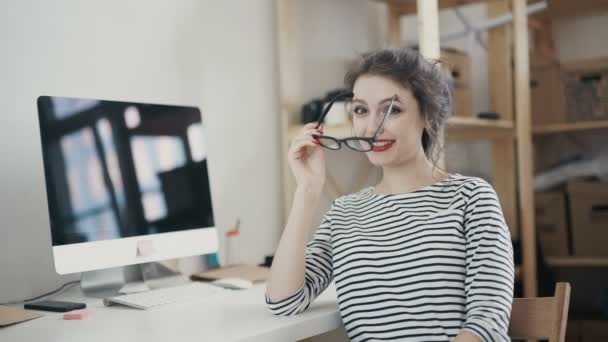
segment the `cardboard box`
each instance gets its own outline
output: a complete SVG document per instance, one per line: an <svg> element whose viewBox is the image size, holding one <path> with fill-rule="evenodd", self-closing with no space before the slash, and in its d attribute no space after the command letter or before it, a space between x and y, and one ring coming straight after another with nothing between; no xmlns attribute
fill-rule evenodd
<svg viewBox="0 0 608 342"><path fill-rule="evenodd" d="M563 75L567 103L566 120L572 122L595 120L608 120L608 58L596 58L563 63Z"/></svg>
<svg viewBox="0 0 608 342"><path fill-rule="evenodd" d="M442 48L440 54L440 58L443 62L441 65L444 76L447 80L450 90L452 98L452 108L454 116L465 117L469 117L473 116L472 103L472 92L470 86L470 61L467 54L451 48Z"/></svg>
<svg viewBox="0 0 608 342"><path fill-rule="evenodd" d="M592 14L590 13L604 12L608 11L608 0L585 0L581 1L567 0L549 0L548 2L549 14L554 17L570 16Z"/></svg>
<svg viewBox="0 0 608 342"><path fill-rule="evenodd" d="M564 192L554 192L535 193L535 225L542 253L546 257L568 256L570 254L568 233L567 214L567 206Z"/></svg>
<svg viewBox="0 0 608 342"><path fill-rule="evenodd" d="M570 228L572 236L573 255L578 256L585 257L608 256L608 183L593 182L585 181L572 181L567 183L567 191L569 199L569 210L571 222Z"/></svg>
<svg viewBox="0 0 608 342"><path fill-rule="evenodd" d="M470 61L469 57L466 53L459 51L455 49L447 48L442 48L440 52L440 56L441 60L445 61L451 73L451 77L456 87L461 86L470 86L471 79L470 70Z"/></svg>
<svg viewBox="0 0 608 342"><path fill-rule="evenodd" d="M532 125L541 125L561 123L566 122L566 108L565 89L560 64L556 61L535 61L530 74Z"/></svg>

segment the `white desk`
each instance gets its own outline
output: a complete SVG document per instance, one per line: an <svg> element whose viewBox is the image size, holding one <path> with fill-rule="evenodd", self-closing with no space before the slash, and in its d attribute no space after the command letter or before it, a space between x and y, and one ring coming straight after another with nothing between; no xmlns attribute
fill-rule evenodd
<svg viewBox="0 0 608 342"><path fill-rule="evenodd" d="M273 316L266 307L264 300L265 285L259 284L248 290L228 291L217 296L192 303L182 303L167 305L149 310L138 310L118 306L104 307L100 299L82 298L78 287L54 298L58 300L71 300L85 302L92 315L83 321L62 320L62 314L46 313L44 317L12 326L0 330L0 342L35 341L87 342L106 341L150 342L159 341L194 341L198 342L211 341L296 341L334 330L342 326L337 306L335 287L331 286L303 313L294 317L281 317Z"/></svg>

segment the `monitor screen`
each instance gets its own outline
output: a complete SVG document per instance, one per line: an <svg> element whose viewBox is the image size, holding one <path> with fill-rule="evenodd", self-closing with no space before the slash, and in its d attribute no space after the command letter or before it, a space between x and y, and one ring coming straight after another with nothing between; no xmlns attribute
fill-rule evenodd
<svg viewBox="0 0 608 342"><path fill-rule="evenodd" d="M46 185L53 246L90 242L211 227L215 227L209 182L203 124L200 111L193 107L59 97L41 96L38 100L39 117Z"/></svg>

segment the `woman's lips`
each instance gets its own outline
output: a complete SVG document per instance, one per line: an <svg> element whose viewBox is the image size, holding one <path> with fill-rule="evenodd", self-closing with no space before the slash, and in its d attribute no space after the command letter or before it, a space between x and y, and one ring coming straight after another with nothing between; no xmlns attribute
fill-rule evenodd
<svg viewBox="0 0 608 342"><path fill-rule="evenodd" d="M382 152L387 150L391 148L394 144L395 140L381 140L377 141L376 141L373 146L372 149L373 152Z"/></svg>

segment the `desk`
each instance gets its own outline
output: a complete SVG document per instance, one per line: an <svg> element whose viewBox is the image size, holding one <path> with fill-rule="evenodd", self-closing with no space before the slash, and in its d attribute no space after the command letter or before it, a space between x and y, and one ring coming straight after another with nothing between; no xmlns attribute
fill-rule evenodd
<svg viewBox="0 0 608 342"><path fill-rule="evenodd" d="M12 326L0 330L0 341L5 342L30 341L93 342L98 341L161 342L174 341L194 341L198 342L211 341L296 341L334 330L342 326L337 304L336 291L333 284L302 314L292 317L283 317L273 316L266 307L264 300L265 284L259 284L247 290L227 291L215 296L191 303L176 303L144 311L117 306L104 307L100 299L83 298L78 287L52 298L59 300L73 300L87 303L87 309L93 314L88 318L81 321L62 320L62 314L46 313L44 317Z"/></svg>

